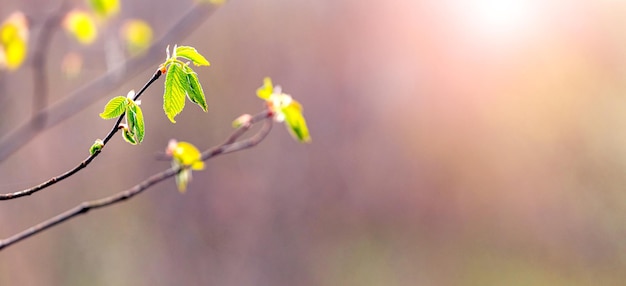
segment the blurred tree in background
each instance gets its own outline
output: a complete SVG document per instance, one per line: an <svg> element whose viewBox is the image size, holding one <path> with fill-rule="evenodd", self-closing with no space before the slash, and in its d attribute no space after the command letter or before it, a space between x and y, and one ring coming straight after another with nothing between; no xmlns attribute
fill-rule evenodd
<svg viewBox="0 0 626 286"><path fill-rule="evenodd" d="M34 196L0 203L0 238L8 236L76 204L131 187L144 178L169 166L169 162L153 161L171 138L194 143L200 150L218 144L231 132L231 119L263 107L253 93L262 78L269 75L305 104L309 127L314 130L315 144L295 145L287 132L275 132L254 149L208 161L181 196L173 182L162 183L139 197L66 223L0 252L0 285L535 285L620 285L625 278L626 256L625 234L626 108L626 4L621 1L562 0L326 1L281 0L251 1L233 0L226 3L168 44L193 45L210 59L212 68L196 70L210 106L208 115L196 107L178 115L174 126L163 114L160 88L149 89L142 97L143 114L150 125L140 149L113 138L102 156L81 173ZM112 70L131 67L120 65L132 56L152 59L116 84L103 83L96 101L36 136L0 164L0 193L27 188L69 168L86 157L86 148L112 124L97 117L108 99L140 87L163 59L164 47L156 53L127 50L143 40L123 41L127 19L139 19L151 27L153 43L162 37L173 23L196 3L177 1L121 1L119 12L103 27L96 16L97 37L86 47L67 32L56 32L47 46L48 106L55 106L80 86ZM0 73L0 138L31 117L33 87L30 52L19 69ZM61 4L55 1L0 1L0 19L8 19L15 10L24 11L35 40L44 19ZM89 8L82 0L68 6ZM36 42L28 41L29 52L37 48Z"/></svg>

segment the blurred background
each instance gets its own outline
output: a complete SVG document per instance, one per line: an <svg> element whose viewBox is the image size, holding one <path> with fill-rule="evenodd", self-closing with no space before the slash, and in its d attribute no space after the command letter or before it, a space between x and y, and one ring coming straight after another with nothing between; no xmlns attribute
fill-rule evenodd
<svg viewBox="0 0 626 286"><path fill-rule="evenodd" d="M91 212L0 251L0 285L621 285L626 277L626 74L626 2L617 0L503 0L379 1L229 0L189 35L170 44L193 45L211 62L210 68L196 68L210 104L208 114L189 104L173 126L162 112L162 79L141 96L147 130L144 143L131 147L117 135L87 170L32 196L0 203L0 238L6 238L84 201L107 196L126 189L169 166L169 162L155 160L155 154L164 150L170 138L191 142L203 150L220 143L232 132L231 121L242 114L260 112L264 106L254 93L267 75L302 103L313 139L312 145L297 144L281 124L276 124L267 139L255 148L209 160L204 171L196 172L186 194L181 195L171 179L124 203ZM141 87L165 58L165 52L153 65L55 127L46 130L0 164L0 193L7 193L29 187L61 173L85 159L94 140L107 134L113 122L98 118L107 99ZM119 36L113 23L93 45L81 46L60 30L49 45L50 100L54 105L77 87L107 72L105 39ZM29 119L32 102L32 70L26 66L0 75L0 137ZM151 24L156 39L194 3L192 1L124 1L114 23L137 17ZM55 1L0 1L0 19L19 9L37 20L59 6ZM85 57L81 74L69 79L61 70L63 56L71 50ZM75 7L86 7L84 1L74 1Z"/></svg>

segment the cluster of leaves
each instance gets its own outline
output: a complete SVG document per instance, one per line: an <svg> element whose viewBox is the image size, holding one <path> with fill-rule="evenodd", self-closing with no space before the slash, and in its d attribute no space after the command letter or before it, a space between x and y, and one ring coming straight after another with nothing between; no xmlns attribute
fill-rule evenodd
<svg viewBox="0 0 626 286"><path fill-rule="evenodd" d="M102 113L100 113L100 117L104 119L110 119L119 117L126 114L126 124L122 124L118 127L122 129L122 132L124 140L133 145L135 145L142 142L145 134L145 127L143 115L140 105L140 100L136 100L134 90L131 90L126 97L120 96L115 97L107 103Z"/></svg>
<svg viewBox="0 0 626 286"><path fill-rule="evenodd" d="M193 144L172 139L166 149L166 154L172 158L172 168L150 178L128 191L91 203L84 203L80 206L14 236L4 241L0 240L0 249L5 247L93 208L97 208L118 202L133 196L145 189L158 182L174 176L179 192L185 192L192 176L192 171L204 170L204 161L213 156L249 148L259 143L270 130L270 121L266 121L262 132L246 140L236 141L251 125L263 119L273 118L277 122L284 122L293 138L302 143L311 143L311 137L302 112L302 105L287 94L283 93L280 86L274 86L270 78L265 78L263 84L257 91L257 96L266 101L267 110L253 117L247 114L241 116L233 122L235 128L246 127L235 131L225 143L208 152L202 153ZM28 195L69 177L87 166L102 150L107 142L116 132L121 131L123 139L133 145L141 144L145 136L145 122L138 98L148 87L162 75L165 75L163 102L163 109L167 117L172 123L176 123L175 118L185 107L186 97L207 113L208 105L197 74L190 65L199 66L209 66L210 62L194 48L187 46L174 46L171 53L168 45L166 60L160 65L159 69L143 88L136 94L133 89L125 96L117 96L108 101L99 117L106 119L118 119L116 125L103 140L97 139L89 150L91 156L74 168L37 186L23 191L2 195L2 200ZM65 14L60 10L56 17L51 17L50 21L57 25L62 24L66 31L80 43L86 45L94 43L98 36L98 30L111 18L118 14L120 9L120 0L86 0L90 7L89 11L75 9ZM29 29L26 16L20 12L15 12L0 25L0 69L13 70L19 68L27 57L29 34ZM130 19L122 27L121 34L126 41L129 52L134 55L146 49L151 45L152 33L151 26L141 20ZM83 61L73 52L69 52L62 62L75 69ZM216 5L222 4L227 0L196 0L200 2L207 2Z"/></svg>
<svg viewBox="0 0 626 286"><path fill-rule="evenodd" d="M159 69L161 73L166 75L163 100L163 109L165 114L172 123L176 123L175 117L184 109L186 98L200 107L203 111L207 112L208 107L204 93L196 72L190 66L190 62L197 66L209 66L210 62L194 48L187 46L175 46L170 53L169 46L166 50L167 57L165 62L161 64ZM311 142L311 137L304 117L302 113L302 105L287 94L283 93L281 86L274 86L269 77L264 79L263 86L257 89L257 96L266 101L268 110L275 121L284 122L291 135L300 142L307 143ZM126 124L120 124L124 140L134 145L142 142L145 134L145 124L139 101L134 91L130 91L127 96L116 96L108 102L100 116L105 119L111 119L126 115ZM183 193L191 177L191 170L203 170L204 165L201 159L201 154L195 146L190 143L171 140L166 150L166 154L173 158L172 164L181 169L176 178L178 189ZM233 121L234 127L239 127L250 123L251 116L246 114ZM102 141L96 140L90 150L92 154L101 150L103 146Z"/></svg>
<svg viewBox="0 0 626 286"><path fill-rule="evenodd" d="M257 90L257 96L266 101L269 109L273 112L275 121L280 122L285 122L287 128L292 136L299 141L305 143L311 142L311 137L304 117L302 113L303 109L300 103L292 98L291 96L282 92L282 88L279 86L273 86L271 79L268 77L264 79L264 85Z"/></svg>
<svg viewBox="0 0 626 286"><path fill-rule="evenodd" d="M167 49L167 59L161 66L161 71L166 73L164 100L163 108L168 118L172 123L176 123L174 118L184 109L186 96L192 102L198 105L203 111L207 112L208 108L204 94L197 75L189 65L190 62L182 62L179 58L185 59L192 62L197 66L209 66L210 64L202 55L197 52L195 48L187 46L175 46L170 57L169 46Z"/></svg>
<svg viewBox="0 0 626 286"><path fill-rule="evenodd" d="M205 96L197 75L189 65L189 62L182 62L178 57L192 61L196 66L210 66L209 62L194 48L186 46L174 47L171 57L168 46L167 50L167 58L160 68L161 72L166 74L165 84L164 101L163 107L166 115L174 124L175 122L174 117L181 112L185 104L185 97L202 108L205 112L208 110ZM118 96L111 99L105 106L104 110L99 116L104 119L112 119L125 115L126 123L119 126L122 130L123 138L128 142L134 145L142 142L145 134L145 125L142 111L140 107L140 100L137 100L134 90L132 90L125 96Z"/></svg>
<svg viewBox="0 0 626 286"><path fill-rule="evenodd" d="M182 111L185 105L185 98L198 105L203 111L207 111L208 107L204 93L196 72L188 65L192 62L195 66L207 66L211 64L195 48L187 46L175 46L172 51L171 56L169 46L166 51L167 55L166 61L160 67L160 72L166 74L163 100L163 110L171 122L175 123L174 117ZM145 135L145 125L140 103L132 89L127 96L118 96L113 98L105 105L104 110L100 115L103 119L111 119L125 116L127 124L119 124L124 140L134 145L142 142ZM200 159L200 153L197 148L190 143L172 140L168 146L166 153L173 158L172 165L182 168L176 177L178 189L183 193L191 177L191 171L204 169L204 164ZM90 149L91 154L100 151L104 144L99 138ZM184 59L191 62L183 62Z"/></svg>
<svg viewBox="0 0 626 286"><path fill-rule="evenodd" d="M287 94L282 93L282 88L279 86L274 87L270 78L264 78L264 85L257 90L257 96L265 100L274 120L278 122L284 122L288 130L294 139L302 143L311 143L311 138L306 121L302 113L302 105ZM165 153L173 158L172 165L183 169L176 175L176 180L179 191L184 192L188 183L191 179L192 170L201 170L205 167L201 160L201 154L195 146L187 142L178 142L175 140L171 140ZM233 127L238 128L245 125L249 125L252 116L248 114L244 114L236 119L233 123Z"/></svg>

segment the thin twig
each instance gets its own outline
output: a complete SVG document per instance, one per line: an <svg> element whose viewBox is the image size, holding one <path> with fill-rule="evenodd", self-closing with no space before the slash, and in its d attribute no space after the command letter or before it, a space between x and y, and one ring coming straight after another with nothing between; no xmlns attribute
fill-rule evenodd
<svg viewBox="0 0 626 286"><path fill-rule="evenodd" d="M12 236L0 241L0 250L66 221L85 213L91 210L106 207L129 199L136 195L141 193L152 186L165 180L172 177L183 169L180 167L172 167L152 176L131 188L108 197L96 200L83 202L75 207ZM249 127L253 124L264 119L264 126L254 135L247 139L228 144L224 144L217 146L202 153L202 160L205 161L219 155L243 150L254 146L261 142L269 133L272 126L271 115L267 110L255 116L249 125L243 126L236 130L230 138L238 138L251 128Z"/></svg>
<svg viewBox="0 0 626 286"><path fill-rule="evenodd" d="M0 194L0 200L8 200L30 195L57 183L73 175L88 166L101 152L101 150L89 156L75 167L60 175L52 178L36 186L23 190L11 193ZM103 148L114 135L119 130L119 126L125 115L123 113L117 120L115 124L103 140ZM160 77L162 71L157 70L152 77L141 89L135 96L133 100L138 99L148 87Z"/></svg>
<svg viewBox="0 0 626 286"><path fill-rule="evenodd" d="M98 100L102 95L110 92L116 88L123 82L154 64L154 58L161 58L167 45L178 39L182 39L198 27L215 11L217 6L202 4L196 4L183 14L167 31L163 36L150 47L145 55L132 58L98 78L77 89L58 103L39 110L36 115L10 133L0 139L0 162L4 160L22 147L42 131L55 125L75 115L77 110L81 110L86 106ZM42 124L37 124L42 118L47 118Z"/></svg>

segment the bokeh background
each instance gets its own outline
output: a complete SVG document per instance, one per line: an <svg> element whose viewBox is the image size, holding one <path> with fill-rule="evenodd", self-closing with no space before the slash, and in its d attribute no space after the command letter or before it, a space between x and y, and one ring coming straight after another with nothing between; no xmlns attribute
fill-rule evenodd
<svg viewBox="0 0 626 286"><path fill-rule="evenodd" d="M294 142L279 123L256 148L210 160L205 171L195 173L187 194L180 195L171 179L124 203L88 213L0 252L0 285L622 285L626 278L626 11L626 2L617 0L505 0L379 1L233 0L222 6L189 36L174 43L194 46L212 62L211 67L197 69L209 103L209 114L189 104L173 126L162 113L162 80L141 97L147 125L146 140L139 146L130 146L117 136L85 171L36 195L0 203L0 237L5 238L82 202L116 193L169 166L168 162L154 160L170 138L188 141L204 149L220 143L231 132L230 121L244 113L255 113L263 109L254 92L267 75L302 103L314 143L305 146ZM0 192L5 193L35 185L74 166L88 155L88 146L108 132L112 123L97 117L108 98L140 88L164 58L166 53L149 68L62 123L42 133L0 164ZM107 71L104 39L84 48L60 31L51 42L48 70L52 103ZM32 97L31 71L27 66L15 72L0 74L0 135L7 133L29 117ZM157 37L193 3L189 1L123 1L119 20L136 17L149 21ZM59 5L55 1L0 1L0 19L19 9L37 19ZM62 56L69 50L85 55L84 69L78 77L69 79L60 70Z"/></svg>

